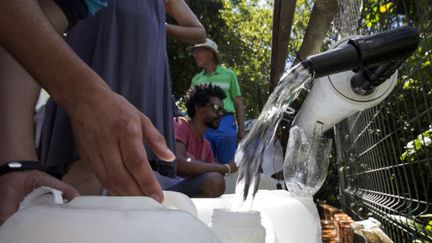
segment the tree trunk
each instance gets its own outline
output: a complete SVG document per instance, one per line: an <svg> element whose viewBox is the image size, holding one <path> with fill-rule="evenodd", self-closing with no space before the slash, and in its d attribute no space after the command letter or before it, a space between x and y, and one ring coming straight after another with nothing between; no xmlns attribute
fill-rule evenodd
<svg viewBox="0 0 432 243"><path fill-rule="evenodd" d="M307 57L311 55L315 54L319 52L326 34L330 27L332 21L338 10L338 4L337 0L317 0L314 5L312 10L311 15L305 35L300 49L294 62L293 66Z"/></svg>
<svg viewBox="0 0 432 243"><path fill-rule="evenodd" d="M272 92L280 78L283 72L285 66L285 62L287 58L288 46L290 35L291 30L295 12L296 0L275 0L274 4L273 23L272 45L271 60L271 71L269 85L269 91Z"/></svg>

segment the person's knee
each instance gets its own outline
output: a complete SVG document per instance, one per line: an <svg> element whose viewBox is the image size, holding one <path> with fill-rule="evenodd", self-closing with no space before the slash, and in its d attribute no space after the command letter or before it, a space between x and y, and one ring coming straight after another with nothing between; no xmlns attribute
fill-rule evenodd
<svg viewBox="0 0 432 243"><path fill-rule="evenodd" d="M222 195L224 193L225 189L225 182L224 177L221 173L213 172L208 175L206 180L203 185L202 190L203 194L207 197L218 197Z"/></svg>

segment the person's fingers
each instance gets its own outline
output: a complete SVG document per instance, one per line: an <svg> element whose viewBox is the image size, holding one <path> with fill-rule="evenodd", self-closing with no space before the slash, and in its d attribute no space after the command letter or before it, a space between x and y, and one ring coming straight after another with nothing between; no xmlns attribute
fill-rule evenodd
<svg viewBox="0 0 432 243"><path fill-rule="evenodd" d="M122 97L114 94L113 99L107 99L107 102L101 107L98 102L93 109L88 111L88 104L71 117L71 121L80 155L83 159L90 162L96 175L104 186L114 195L146 195L151 196L161 202L163 197L160 186L156 180L148 162L143 141L144 140L159 158L166 161L170 161L174 160L175 156L167 147L165 140L155 128L152 124L150 120L129 103Z"/></svg>
<svg viewBox="0 0 432 243"><path fill-rule="evenodd" d="M167 147L165 139L153 125L151 121L145 116L141 115L143 137L145 141L150 147L155 154L162 160L167 161L174 161L175 157L174 153Z"/></svg>
<svg viewBox="0 0 432 243"><path fill-rule="evenodd" d="M58 190L62 192L63 192L63 197L68 200L70 200L79 195L79 194L75 188L70 185L63 182L45 173L38 171L32 171L32 175L28 176L31 178L31 188L35 189L44 186L50 187Z"/></svg>
<svg viewBox="0 0 432 243"><path fill-rule="evenodd" d="M103 187L107 189L112 195L143 195L138 184L129 173L122 160L119 145L117 142L117 135L118 133L122 134L125 130L120 129L112 131L111 136L106 136L104 133L102 137L89 136L92 134L83 132L79 129L74 129L78 150L83 160L90 162L94 172L100 181ZM126 132L130 133L127 129Z"/></svg>
<svg viewBox="0 0 432 243"><path fill-rule="evenodd" d="M156 179L148 161L147 156L143 143L141 139L125 139L120 143L120 147L122 152L122 158L128 170L132 175L137 182L140 187L141 191L147 196L151 197L159 202L163 202L163 194L160 185Z"/></svg>
<svg viewBox="0 0 432 243"><path fill-rule="evenodd" d="M128 169L123 158L122 153L121 142L116 142L114 141L117 139L111 139L106 145L101 152L100 156L103 160L100 164L105 167L105 177L107 177L107 181L105 181L105 186L112 195L117 195L140 196L144 195L140 187L139 183L135 180L133 176ZM127 125L125 130L121 130L126 134L130 134L130 130L127 130ZM121 140L124 134L120 133L119 140ZM129 135L127 139L133 139L133 136ZM113 141L116 143L111 143Z"/></svg>
<svg viewBox="0 0 432 243"><path fill-rule="evenodd" d="M17 211L19 204L27 193L26 194L25 183L23 180L24 177L18 175L18 172L13 172L0 176L0 193L1 197L0 204L0 225L4 223L13 213Z"/></svg>
<svg viewBox="0 0 432 243"><path fill-rule="evenodd" d="M86 144L82 144L82 141L87 141L85 137L84 138L80 136L78 132L75 132L75 128L74 130L76 145L78 150L82 161L86 161L85 162L90 164L91 169L98 179L103 187L107 188L108 183L109 185L109 180L106 166L101 156L97 153L96 149L88 149L89 146Z"/></svg>
<svg viewBox="0 0 432 243"><path fill-rule="evenodd" d="M0 226L12 215L15 210L16 212L16 209L12 210L10 210L6 209L5 211L1 210L3 211L0 211ZM2 206L0 202L0 207Z"/></svg>
<svg viewBox="0 0 432 243"><path fill-rule="evenodd" d="M42 186L45 186L53 188L63 192L64 198L70 200L79 195L78 192L71 186L41 171L32 170L30 171L24 171L8 173L0 177L0 195L2 196L2 200L0 200L0 225L9 217L17 211L19 204L24 198L28 194L34 190Z"/></svg>

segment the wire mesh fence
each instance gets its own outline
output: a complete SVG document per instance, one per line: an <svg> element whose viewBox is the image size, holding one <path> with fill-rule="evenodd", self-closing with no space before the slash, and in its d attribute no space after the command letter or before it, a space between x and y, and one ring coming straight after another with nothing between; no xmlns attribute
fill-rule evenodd
<svg viewBox="0 0 432 243"><path fill-rule="evenodd" d="M407 1L398 0L394 1L363 1L361 8L361 17L354 29L358 33L371 33L404 25L411 25L419 30L421 40L419 48L414 55L407 60L400 70L398 84L391 96L378 106L354 115L337 125L335 132L336 147L339 170L340 202L343 209L357 219L376 218L383 224L383 230L396 242L432 242L432 90L432 69L431 65L432 45L432 2L428 0ZM342 15L337 18L352 18L357 16Z"/></svg>

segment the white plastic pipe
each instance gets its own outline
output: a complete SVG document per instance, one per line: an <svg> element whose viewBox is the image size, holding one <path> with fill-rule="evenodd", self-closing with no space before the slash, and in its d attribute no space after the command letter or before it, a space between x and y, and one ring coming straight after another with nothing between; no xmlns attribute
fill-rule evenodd
<svg viewBox="0 0 432 243"><path fill-rule="evenodd" d="M319 135L332 127L344 119L355 113L372 107L383 101L391 92L395 86L397 81L397 71L387 80L376 88L373 92L367 95L360 95L354 92L350 83L351 77L356 74L351 71L346 71L319 78L313 81L313 87L300 108L291 126L297 125L302 128L308 135ZM352 38L351 36L341 40L332 47L332 49L345 45L348 39Z"/></svg>

